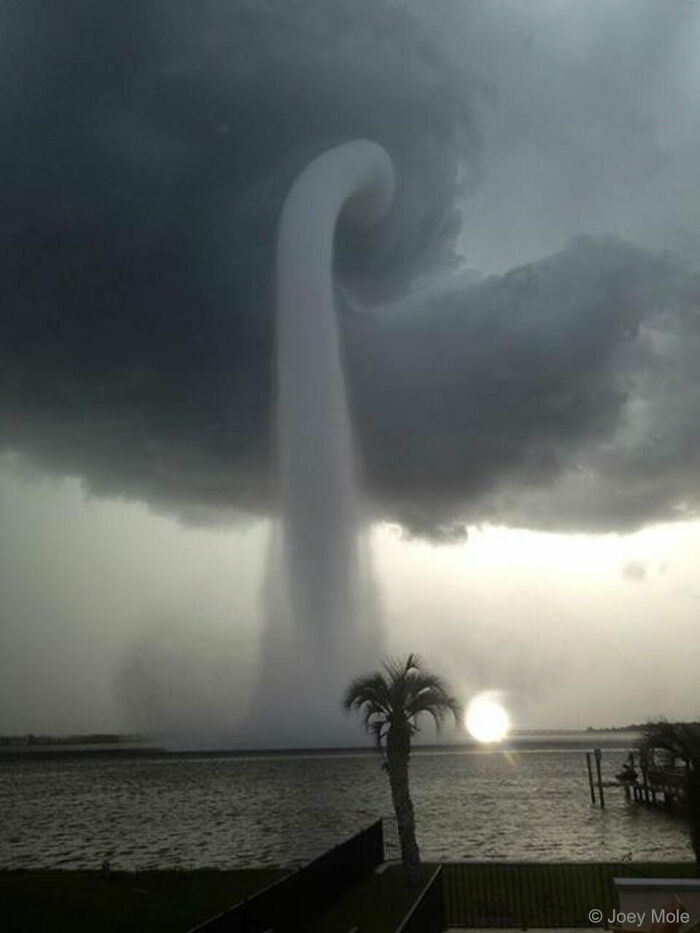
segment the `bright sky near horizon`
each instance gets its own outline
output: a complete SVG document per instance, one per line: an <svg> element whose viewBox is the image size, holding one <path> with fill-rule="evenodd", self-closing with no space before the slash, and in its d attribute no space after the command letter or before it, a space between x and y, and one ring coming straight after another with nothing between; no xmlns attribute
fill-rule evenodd
<svg viewBox="0 0 700 933"><path fill-rule="evenodd" d="M0 554L0 584L5 618L0 641L0 733L122 730L201 721L222 729L243 708L255 652L268 525L259 521L244 530L193 530L140 505L86 496L76 480L21 479L5 463L0 478L0 510L4 534ZM631 535L564 535L491 527L473 528L465 542L439 546L403 537L396 525L375 526L371 535L374 567L390 652L418 650L449 679L462 702L481 690L499 690L515 728L580 728L619 725L661 715L680 718L697 717L695 685L700 653L695 627L700 596L695 557L700 551L700 521L653 526Z"/></svg>

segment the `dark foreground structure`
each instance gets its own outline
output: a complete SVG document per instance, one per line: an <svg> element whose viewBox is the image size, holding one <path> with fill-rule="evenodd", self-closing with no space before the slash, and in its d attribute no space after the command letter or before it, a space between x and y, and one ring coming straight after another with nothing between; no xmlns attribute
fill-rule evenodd
<svg viewBox="0 0 700 933"><path fill-rule="evenodd" d="M382 887L372 877L385 860L384 821L380 819L351 838L294 872L240 902L229 909L192 929L189 933L307 933L342 928L362 931L352 920L372 909L372 889ZM410 895L406 890L402 870L399 879L404 906L398 922L391 922L386 903L382 904L380 900L382 894L396 897L396 885L384 885L374 902L376 914L387 913L386 923L376 924L391 933L439 933L446 928L445 903L441 867L433 867L425 883ZM352 897L359 887L360 895ZM340 904L340 911L333 908Z"/></svg>
<svg viewBox="0 0 700 933"><path fill-rule="evenodd" d="M404 908L397 919L392 920L384 902L392 887L382 885L382 875L394 870L400 874L394 883L403 889L404 878L398 867L387 869L385 858L396 854L390 839L385 848L385 835L391 835L392 820L378 821L329 852L190 931L194 933L366 933L440 933L449 927L480 928L545 928L602 927L590 920L590 912L597 907L607 919L618 906L614 878L691 878L694 874L694 863L634 863L630 862L574 863L457 862L425 867L421 887L413 894L404 896Z"/></svg>
<svg viewBox="0 0 700 933"><path fill-rule="evenodd" d="M270 930L280 933L299 933L310 930L327 909L352 886L374 870L384 859L383 823L381 819L342 844L330 850L305 866L249 897L217 916L194 928L191 933L258 933Z"/></svg>

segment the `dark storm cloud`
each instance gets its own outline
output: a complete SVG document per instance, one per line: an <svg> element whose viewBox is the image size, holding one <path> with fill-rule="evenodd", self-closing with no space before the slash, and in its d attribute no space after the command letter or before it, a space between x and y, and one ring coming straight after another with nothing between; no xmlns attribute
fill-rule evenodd
<svg viewBox="0 0 700 933"><path fill-rule="evenodd" d="M545 488L549 496L557 476L576 468L591 446L616 435L625 419L631 385L620 373L621 359L637 341L644 314L675 286L671 267L646 253L614 240L580 239L549 259L479 283L457 286L420 300L414 311L408 302L372 320L367 340L359 324L352 370L357 375L358 418L366 450L376 452L368 460L371 484L385 502L394 500L403 520L419 534L432 530L448 535L456 502L462 502L463 515L477 521L490 513L507 519L507 506L498 510L484 500L495 487L510 482L519 487Z"/></svg>
<svg viewBox="0 0 700 933"><path fill-rule="evenodd" d="M195 520L209 520L226 508L256 512L272 508L269 455L273 344L272 267L276 219L285 193L302 166L322 149L359 136L384 144L396 163L400 191L390 219L369 245L343 230L339 239L348 375L366 479L378 515L398 519L414 532L448 539L462 531L461 521L492 518L573 527L590 524L585 506L566 490L566 478L593 471L595 526L627 526L695 506L698 401L685 405L697 327L688 321L693 287L670 263L616 240L579 240L542 262L484 281L444 275L454 265L460 218L455 206L475 179L478 148L470 114L470 88L479 86L410 16L390 3L150 2L106 6L77 1L58 10L30 3L5 6L2 16L8 51L0 106L6 131L0 162L3 195L1 267L4 336L0 345L0 442L49 469L80 474L94 491L137 498ZM369 298L383 303L371 311L359 310Z"/></svg>

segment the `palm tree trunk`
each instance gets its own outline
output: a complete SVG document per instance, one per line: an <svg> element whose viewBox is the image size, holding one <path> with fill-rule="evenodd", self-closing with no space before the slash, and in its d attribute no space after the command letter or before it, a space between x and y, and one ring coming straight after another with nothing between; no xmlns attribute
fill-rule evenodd
<svg viewBox="0 0 700 933"><path fill-rule="evenodd" d="M416 840L414 810L409 791L408 772L408 755L397 753L391 754L388 748L388 754L386 767L389 777L393 804L397 820L402 860L409 886L416 887L420 881L420 855L418 845Z"/></svg>

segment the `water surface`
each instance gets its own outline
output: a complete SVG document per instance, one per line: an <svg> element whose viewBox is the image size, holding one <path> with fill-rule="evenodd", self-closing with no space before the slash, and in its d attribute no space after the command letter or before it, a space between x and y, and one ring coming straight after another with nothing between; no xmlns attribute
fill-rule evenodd
<svg viewBox="0 0 700 933"><path fill-rule="evenodd" d="M208 866L230 868L259 865L295 866L317 855L378 817L392 812L387 779L376 754L361 751L351 753L292 755L108 757L0 760L0 867L98 868L105 857L117 868L132 869ZM687 860L693 858L680 820L663 811L625 803L622 790L609 790L604 812L591 806L583 751L579 748L549 748L514 751L415 750L410 765L421 853L426 860L496 859L531 860ZM604 751L605 776L610 778L624 760L625 750Z"/></svg>

